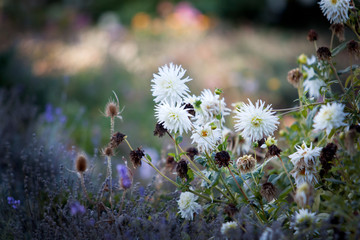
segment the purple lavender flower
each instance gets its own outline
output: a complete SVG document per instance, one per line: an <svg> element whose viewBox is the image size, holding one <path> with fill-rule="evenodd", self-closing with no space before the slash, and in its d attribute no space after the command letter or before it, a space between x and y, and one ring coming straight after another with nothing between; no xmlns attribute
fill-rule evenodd
<svg viewBox="0 0 360 240"><path fill-rule="evenodd" d="M8 203L8 204L12 206L12 208L17 209L18 207L19 205L20 207L20 200L16 200L12 197L7 197Z"/></svg>
<svg viewBox="0 0 360 240"><path fill-rule="evenodd" d="M117 166L118 175L119 173L120 184L122 188L126 189L130 188L132 183L131 176L131 175L128 169L125 165L119 164Z"/></svg>
<svg viewBox="0 0 360 240"><path fill-rule="evenodd" d="M82 205L77 201L73 202L70 206L70 212L72 216L79 214L84 214L86 211L85 207Z"/></svg>
<svg viewBox="0 0 360 240"><path fill-rule="evenodd" d="M44 117L45 117L45 121L49 123L53 122L54 121L53 108L51 104L47 104L46 107Z"/></svg>

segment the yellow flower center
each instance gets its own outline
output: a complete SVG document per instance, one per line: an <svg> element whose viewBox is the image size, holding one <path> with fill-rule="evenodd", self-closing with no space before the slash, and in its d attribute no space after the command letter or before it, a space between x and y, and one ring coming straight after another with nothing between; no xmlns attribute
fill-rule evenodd
<svg viewBox="0 0 360 240"><path fill-rule="evenodd" d="M258 117L253 117L251 121L252 125L256 127L260 126L261 122L262 124L262 119L261 119Z"/></svg>
<svg viewBox="0 0 360 240"><path fill-rule="evenodd" d="M206 130L202 130L201 133L202 138L203 137L207 137L208 136L208 132Z"/></svg>
<svg viewBox="0 0 360 240"><path fill-rule="evenodd" d="M337 0L331 0L331 2L333 5L337 4Z"/></svg>

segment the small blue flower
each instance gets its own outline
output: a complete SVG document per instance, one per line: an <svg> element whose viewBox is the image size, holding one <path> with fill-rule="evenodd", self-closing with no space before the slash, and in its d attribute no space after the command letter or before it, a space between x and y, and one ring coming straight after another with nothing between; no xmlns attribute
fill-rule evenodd
<svg viewBox="0 0 360 240"><path fill-rule="evenodd" d="M82 205L77 201L73 202L70 206L70 212L72 216L79 214L84 214L86 211L85 207Z"/></svg>
<svg viewBox="0 0 360 240"><path fill-rule="evenodd" d="M12 197L7 197L8 203L8 204L12 206L12 208L17 209L18 207L19 205L20 207L20 200L16 200Z"/></svg>
<svg viewBox="0 0 360 240"><path fill-rule="evenodd" d="M122 188L127 189L131 187L132 182L131 175L128 169L125 165L119 164L117 165L117 169L119 176L120 180L120 184Z"/></svg>

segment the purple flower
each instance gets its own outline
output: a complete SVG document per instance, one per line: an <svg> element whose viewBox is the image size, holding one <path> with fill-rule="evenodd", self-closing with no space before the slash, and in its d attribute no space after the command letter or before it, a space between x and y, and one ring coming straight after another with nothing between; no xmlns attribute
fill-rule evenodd
<svg viewBox="0 0 360 240"><path fill-rule="evenodd" d="M84 214L86 211L85 207L82 205L77 201L73 202L70 206L70 212L72 216L79 214Z"/></svg>
<svg viewBox="0 0 360 240"><path fill-rule="evenodd" d="M119 173L120 184L122 188L126 189L130 188L132 183L131 176L131 175L126 165L118 164L117 167L118 175Z"/></svg>
<svg viewBox="0 0 360 240"><path fill-rule="evenodd" d="M20 206L20 200L16 200L12 197L7 197L8 203L8 204L12 206L12 208L17 209L18 206Z"/></svg>
<svg viewBox="0 0 360 240"><path fill-rule="evenodd" d="M54 121L53 108L51 104L47 104L46 107L44 117L45 115L45 121L49 123L53 122Z"/></svg>

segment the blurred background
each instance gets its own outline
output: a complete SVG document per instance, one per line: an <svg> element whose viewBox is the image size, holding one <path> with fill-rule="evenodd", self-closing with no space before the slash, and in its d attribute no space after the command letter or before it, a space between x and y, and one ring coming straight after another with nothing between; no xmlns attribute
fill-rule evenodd
<svg viewBox="0 0 360 240"><path fill-rule="evenodd" d="M164 143L153 136L155 122L150 85L153 73L157 73L158 67L170 62L182 65L193 80L189 83L192 93L197 95L205 88L222 88L228 105L237 101L262 99L276 108L291 107L298 91L286 81L287 72L297 66L297 58L302 52L309 56L315 53L314 45L306 40L308 29L315 29L319 34L318 46L328 45L331 34L328 21L321 12L316 0L202 0L184 1L136 0L0 0L0 88L13 92L20 101L36 107L34 114L38 120L35 131L39 135L44 135L49 144L56 144L62 141L93 154L108 142L110 121L102 115L106 104L115 91L124 110L122 114L124 121L116 121L116 129L126 134L134 146L141 146L157 160L161 154L160 150ZM126 146L122 146L121 153L128 153ZM230 118L227 124L232 125Z"/></svg>

